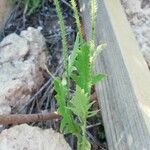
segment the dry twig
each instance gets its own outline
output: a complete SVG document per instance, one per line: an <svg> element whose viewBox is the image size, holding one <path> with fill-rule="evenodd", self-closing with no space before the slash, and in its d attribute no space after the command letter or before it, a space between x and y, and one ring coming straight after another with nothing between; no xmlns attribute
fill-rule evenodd
<svg viewBox="0 0 150 150"><path fill-rule="evenodd" d="M58 119L61 117L56 113L55 112L53 113L47 113L31 114L21 114L5 115L0 115L0 124L3 125L7 125L11 124L15 125L20 124L34 122L45 121L49 120Z"/></svg>

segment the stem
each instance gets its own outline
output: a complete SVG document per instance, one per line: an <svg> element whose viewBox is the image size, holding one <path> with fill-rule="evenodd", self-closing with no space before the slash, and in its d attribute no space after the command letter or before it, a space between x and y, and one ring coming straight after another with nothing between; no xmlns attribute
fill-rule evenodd
<svg viewBox="0 0 150 150"><path fill-rule="evenodd" d="M92 12L91 13L92 27L92 37L91 38L94 46L95 48L95 27L96 17L96 13L97 9L96 11L97 4L96 6L96 0L92 0L91 5Z"/></svg>
<svg viewBox="0 0 150 150"><path fill-rule="evenodd" d="M63 52L64 66L66 72L65 77L67 80L68 93L68 97L69 97L69 93L70 81L68 69L68 57L67 52L68 50L67 41L65 27L64 19L62 13L62 9L61 11L60 5L58 0L54 0L54 2L56 9L58 18L60 22L59 25L60 23L61 35L63 48Z"/></svg>
<svg viewBox="0 0 150 150"><path fill-rule="evenodd" d="M64 63L65 69L67 66L67 51L68 49L67 44L67 40L66 36L65 27L64 19L62 13L62 9L61 11L60 5L58 1L59 0L54 0L54 2L56 9L58 18L60 22L60 24L59 22L61 30L61 34L63 49L63 53Z"/></svg>
<svg viewBox="0 0 150 150"><path fill-rule="evenodd" d="M81 145L82 141L81 135L80 133L77 137L77 150L80 150Z"/></svg>
<svg viewBox="0 0 150 150"><path fill-rule="evenodd" d="M86 126L87 128L86 119L83 126L82 134L84 138L85 136L86 138Z"/></svg>
<svg viewBox="0 0 150 150"><path fill-rule="evenodd" d="M80 20L78 12L77 5L75 0L71 0L71 2L72 8L74 12L74 16L76 21L78 32L79 30L80 38L82 41L83 37L82 33Z"/></svg>

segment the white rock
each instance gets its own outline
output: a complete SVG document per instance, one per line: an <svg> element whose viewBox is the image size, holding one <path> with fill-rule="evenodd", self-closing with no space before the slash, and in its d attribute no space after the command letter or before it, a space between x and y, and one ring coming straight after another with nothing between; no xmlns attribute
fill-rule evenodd
<svg viewBox="0 0 150 150"><path fill-rule="evenodd" d="M14 33L12 34L11 34L4 38L2 42L0 43L0 47L2 47L0 51L0 63L2 63L12 60L17 60L22 58L27 54L29 50L28 41L24 38L19 38L21 37Z"/></svg>
<svg viewBox="0 0 150 150"><path fill-rule="evenodd" d="M32 127L25 124L17 126L16 126L9 129L3 131L0 136L0 150L71 150L70 146L68 145L64 139L63 135L60 134L55 132L53 129L49 129L43 130L37 127Z"/></svg>
<svg viewBox="0 0 150 150"><path fill-rule="evenodd" d="M11 110L10 106L9 106L5 104L1 104L0 107L0 115L7 114L8 114L12 111Z"/></svg>
<svg viewBox="0 0 150 150"><path fill-rule="evenodd" d="M43 71L44 65L47 61L46 55L46 47L45 40L41 33L36 29L30 27L27 31L23 31L20 36L14 33L9 35L5 38L3 40L0 44L0 113L3 114L8 113L8 109L10 112L10 106L17 106L24 105L29 99L34 92L37 91L44 81ZM3 108L4 105L7 110Z"/></svg>
<svg viewBox="0 0 150 150"><path fill-rule="evenodd" d="M144 51L143 54L148 65L148 66L150 70L150 51Z"/></svg>
<svg viewBox="0 0 150 150"><path fill-rule="evenodd" d="M28 42L29 40L30 49L30 53L36 55L40 55L38 54L43 52L40 50L44 50L46 48L45 39L38 29L35 29L31 27L30 27L26 30L21 32L20 36L27 40Z"/></svg>

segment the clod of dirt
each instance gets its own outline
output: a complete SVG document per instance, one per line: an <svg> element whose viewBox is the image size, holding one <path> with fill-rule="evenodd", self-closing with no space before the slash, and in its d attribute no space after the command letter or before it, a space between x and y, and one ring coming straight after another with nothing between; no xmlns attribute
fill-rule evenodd
<svg viewBox="0 0 150 150"><path fill-rule="evenodd" d="M71 150L70 146L68 145L64 139L63 135L60 134L55 132L53 129L48 129L44 130L39 128L40 127L32 127L25 124L17 126L5 130L1 133L0 138L0 149L3 150Z"/></svg>
<svg viewBox="0 0 150 150"><path fill-rule="evenodd" d="M45 40L41 33L36 29L29 27L26 31L22 31L20 35L20 36L14 33L9 35L3 39L3 40L0 44L0 114L7 114L11 111L10 106L17 107L25 104L29 99L34 92L38 90L43 83L45 79L43 74L44 72L44 67L47 61L46 54L46 47Z"/></svg>
<svg viewBox="0 0 150 150"><path fill-rule="evenodd" d="M150 0L121 0L124 7L125 11L127 15L127 17L130 23L136 38L139 44L141 50L150 69Z"/></svg>

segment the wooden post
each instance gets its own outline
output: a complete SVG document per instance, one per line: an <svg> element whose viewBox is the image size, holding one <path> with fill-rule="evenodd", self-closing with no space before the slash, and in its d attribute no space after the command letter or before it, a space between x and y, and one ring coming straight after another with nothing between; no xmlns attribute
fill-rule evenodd
<svg viewBox="0 0 150 150"><path fill-rule="evenodd" d="M96 31L96 44L107 43L107 47L97 59L95 67L95 71L105 73L109 76L105 81L96 85L96 91L98 96L99 102L102 108L102 113L105 129L108 145L110 150L150 150L150 73L142 55L139 50L138 45L131 30L130 26L127 20L119 0L97 0L98 8L97 12ZM80 0L80 6L82 13L83 23L86 35L88 40L90 40L91 25L90 10L91 10L90 3L91 0Z"/></svg>

